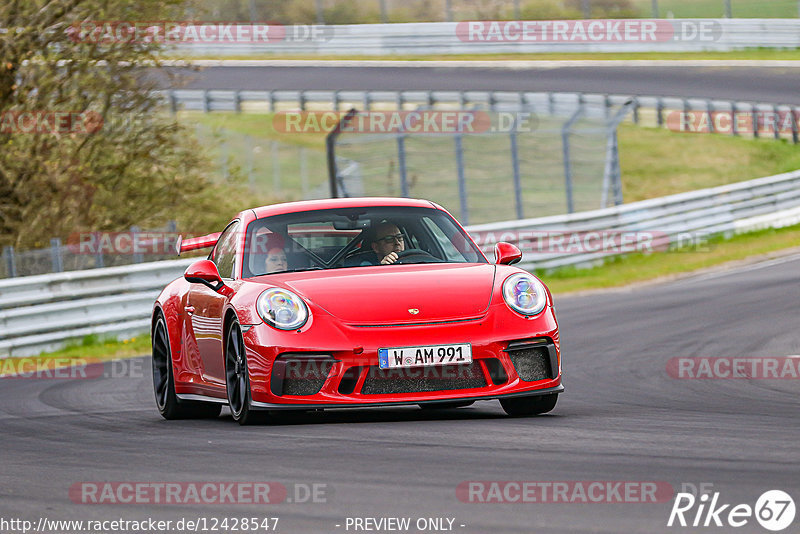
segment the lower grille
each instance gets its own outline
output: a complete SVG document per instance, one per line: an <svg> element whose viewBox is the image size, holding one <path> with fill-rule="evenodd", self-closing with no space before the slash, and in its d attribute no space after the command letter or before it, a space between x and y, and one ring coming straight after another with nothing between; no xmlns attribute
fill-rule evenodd
<svg viewBox="0 0 800 534"><path fill-rule="evenodd" d="M274 361L271 379L271 390L273 394L281 396L287 395L298 396L317 394L324 384L333 366L333 359L327 356L284 355Z"/></svg>
<svg viewBox="0 0 800 534"><path fill-rule="evenodd" d="M551 378L552 376L549 353L546 346L535 347L508 351L511 360L521 380L531 382Z"/></svg>
<svg viewBox="0 0 800 534"><path fill-rule="evenodd" d="M399 369L382 369L377 366L370 367L360 393L367 395L374 394L389 394L457 390L485 387L487 383L478 361L465 365L459 365L422 367Z"/></svg>

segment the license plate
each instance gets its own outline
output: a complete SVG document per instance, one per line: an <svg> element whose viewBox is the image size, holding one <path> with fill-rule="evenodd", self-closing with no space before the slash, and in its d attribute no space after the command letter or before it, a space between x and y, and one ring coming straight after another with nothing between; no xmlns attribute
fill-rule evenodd
<svg viewBox="0 0 800 534"><path fill-rule="evenodd" d="M409 347L384 348L378 349L380 369L406 368L437 365L460 364L472 363L471 344L460 344L438 345Z"/></svg>

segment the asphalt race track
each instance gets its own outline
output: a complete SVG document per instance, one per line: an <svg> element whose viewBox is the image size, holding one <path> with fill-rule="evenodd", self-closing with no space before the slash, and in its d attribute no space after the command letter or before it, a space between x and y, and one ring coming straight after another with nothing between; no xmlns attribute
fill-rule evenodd
<svg viewBox="0 0 800 534"><path fill-rule="evenodd" d="M345 532L346 517L412 517L454 518L455 533L599 532L615 533L694 532L697 528L666 527L672 503L471 503L458 500L455 488L464 481L662 481L679 491L682 484L711 483L723 503L752 505L765 490L778 489L800 498L799 380L676 380L667 375L666 362L676 356L784 356L800 354L800 254L760 264L646 287L555 299L562 332L566 391L552 415L523 419L505 418L497 402L480 402L472 407L433 413L412 407L316 413L280 419L275 425L241 429L225 412L218 420L166 422L156 413L147 359L135 360L144 366L118 378L44 380L0 379L0 517L30 519L172 519L206 517L279 517L279 533ZM254 505L73 504L68 495L71 485L84 481L272 481L284 484L292 495L296 484L325 484L325 502ZM736 532L766 532L753 518ZM786 532L797 532L798 518ZM729 527L710 530L731 532Z"/></svg>
<svg viewBox="0 0 800 534"><path fill-rule="evenodd" d="M564 67L540 69L508 69L396 67L205 67L201 71L191 73L192 80L184 88L196 89L291 90L308 89L327 90L443 90L552 91L690 97L800 105L800 68L764 67L622 67L613 66L591 67ZM174 72L189 73L186 69L172 68Z"/></svg>

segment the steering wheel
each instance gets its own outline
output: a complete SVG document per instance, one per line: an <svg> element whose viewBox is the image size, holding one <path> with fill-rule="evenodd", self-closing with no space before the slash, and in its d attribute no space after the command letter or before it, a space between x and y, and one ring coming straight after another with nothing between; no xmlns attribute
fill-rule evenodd
<svg viewBox="0 0 800 534"><path fill-rule="evenodd" d="M442 260L434 256L428 252L421 249L413 249L407 249L398 253L398 258L395 264L416 263L431 263L442 262Z"/></svg>

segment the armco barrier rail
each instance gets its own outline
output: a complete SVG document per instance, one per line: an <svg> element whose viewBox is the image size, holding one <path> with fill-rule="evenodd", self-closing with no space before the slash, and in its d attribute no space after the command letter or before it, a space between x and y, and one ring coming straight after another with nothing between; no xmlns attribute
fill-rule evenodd
<svg viewBox="0 0 800 534"><path fill-rule="evenodd" d="M632 122L646 126L662 127L677 131L792 139L794 143L798 143L798 119L800 115L796 106L752 102L690 98L551 92L461 91L335 91L313 90L166 90L159 93L173 110L234 111L337 110L346 110L354 107L360 110L385 109L399 110L416 107L438 109L487 109L493 111L507 111L526 110L542 115L557 115L572 114L576 105L585 104L587 109L604 109L607 118L618 108L632 99L633 105Z"/></svg>
<svg viewBox="0 0 800 534"><path fill-rule="evenodd" d="M619 252L605 250L531 252L538 235L564 236L567 243L572 235L594 232L613 232L620 231L652 233L656 248L680 242L683 235L701 233L706 236L744 232L762 228L787 226L800 223L800 170L790 173L734 184L643 201L605 209L568 215L473 226L467 228L490 257L494 242L501 240L515 242L524 252L522 267L528 269L550 269L567 265L591 265ZM89 334L130 335L147 331L153 302L159 291L167 282L181 275L192 259L183 259L109 268L0 280L0 358L33 354L60 346L67 340Z"/></svg>
<svg viewBox="0 0 800 534"><path fill-rule="evenodd" d="M202 43L195 42L176 46L179 55L201 55L205 56L282 54L327 55L422 55L563 52L601 52L724 51L747 48L800 48L800 19L626 19L616 21L506 21L484 22L480 32L470 34L469 22L367 24L316 26L313 32L298 38L287 38L276 42ZM523 23L532 28L525 38Z"/></svg>

